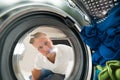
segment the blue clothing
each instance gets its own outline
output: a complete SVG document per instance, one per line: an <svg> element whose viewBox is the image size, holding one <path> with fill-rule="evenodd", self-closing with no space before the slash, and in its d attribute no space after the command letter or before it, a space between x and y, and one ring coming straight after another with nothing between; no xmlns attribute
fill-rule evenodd
<svg viewBox="0 0 120 80"><path fill-rule="evenodd" d="M54 79L60 80L64 80L65 76L65 75L54 73L53 72L49 70L43 69L40 76L38 80L56 80ZM32 76L28 77L31 79L29 80L32 80Z"/></svg>
<svg viewBox="0 0 120 80"><path fill-rule="evenodd" d="M85 25L80 33L82 38L86 45L87 44L93 51L94 49L94 53L92 55L92 61L93 65L100 65L105 66L105 62L111 60L120 60L120 4L117 5L111 9L108 13L108 16L104 19L106 20L101 21L101 22L86 26Z"/></svg>
<svg viewBox="0 0 120 80"><path fill-rule="evenodd" d="M46 79L53 75L54 73L53 72L49 70L43 69L40 76L38 80L44 80L46 77Z"/></svg>

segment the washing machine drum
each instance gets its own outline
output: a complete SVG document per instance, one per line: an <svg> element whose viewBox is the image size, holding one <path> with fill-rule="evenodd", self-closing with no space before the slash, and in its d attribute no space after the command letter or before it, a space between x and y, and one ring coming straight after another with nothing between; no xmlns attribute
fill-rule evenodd
<svg viewBox="0 0 120 80"><path fill-rule="evenodd" d="M11 0L7 2L3 0L1 0L0 3L1 3L0 10L0 80L30 80L31 72L34 67L35 58L38 53L39 53L37 49L33 47L30 43L30 40L34 37L30 35L40 32L47 34L53 42L53 45L57 45L60 44L69 46L72 49L67 52L68 53L61 54L59 55L63 55L60 59L62 63L57 62L59 65L55 64L55 66L48 65L48 69L49 67L54 68L57 66L60 68L58 70L64 72L66 80L90 80L92 68L91 63L90 49L84 44L81 38L79 33L83 25L89 24L84 19L81 11L72 6L70 6L68 2L64 0L51 0L47 1L45 0L41 1L29 0L20 1L16 0L16 2ZM68 63L65 69L64 70L63 66L58 66L63 64ZM64 59L69 57L71 57L70 60L65 59L65 61L63 61ZM66 48L64 48L64 51L66 51Z"/></svg>

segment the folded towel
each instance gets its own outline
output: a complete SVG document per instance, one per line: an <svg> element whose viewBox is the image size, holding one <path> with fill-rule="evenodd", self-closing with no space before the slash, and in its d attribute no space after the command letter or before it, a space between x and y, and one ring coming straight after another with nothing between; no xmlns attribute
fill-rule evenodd
<svg viewBox="0 0 120 80"><path fill-rule="evenodd" d="M102 68L102 71L100 67L100 69L98 68L96 69L100 70L99 74L98 75L98 79L101 80L120 80L120 61L114 60L110 60L112 61L107 61L106 64L106 66Z"/></svg>

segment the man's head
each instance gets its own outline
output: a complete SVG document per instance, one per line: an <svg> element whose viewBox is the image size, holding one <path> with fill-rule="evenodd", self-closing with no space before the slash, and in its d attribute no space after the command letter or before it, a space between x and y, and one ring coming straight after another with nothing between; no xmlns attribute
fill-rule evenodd
<svg viewBox="0 0 120 80"><path fill-rule="evenodd" d="M30 36L32 37L30 40L30 44L32 44L42 55L47 56L47 53L48 55L51 49L52 49L53 45L52 40L51 42L50 38L48 38L46 34L41 32L38 32Z"/></svg>

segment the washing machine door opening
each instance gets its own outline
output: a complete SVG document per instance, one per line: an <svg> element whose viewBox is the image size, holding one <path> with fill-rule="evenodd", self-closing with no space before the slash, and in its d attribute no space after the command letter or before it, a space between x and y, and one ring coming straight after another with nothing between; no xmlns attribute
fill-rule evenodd
<svg viewBox="0 0 120 80"><path fill-rule="evenodd" d="M90 66L90 55L89 50L84 44L81 39L80 34L79 36L79 31L74 24L75 23L70 23L73 25L68 25L66 18L58 16L54 15L55 13L52 15L48 13L50 12L42 12L36 11L38 12L31 12L18 17L18 16L13 19L12 21L8 19L9 21L7 24L3 25L4 27L1 33L0 37L1 45L0 43L1 49L0 48L1 54L1 58L0 56L1 62L0 73L0 78L3 80L29 80L30 77L28 76L31 76L31 70L32 70L34 66L34 63L35 55L39 52L29 43L30 37L31 39L30 35L37 32L42 32L48 35L49 37L52 41L54 45L56 45L60 44L70 46L73 52L74 53L64 53L63 57L65 58L72 57L70 58L72 59L67 61L68 63L64 71L65 71L65 79L70 80L84 80L88 79L88 77ZM63 60L61 59L64 64L65 62L66 64L66 60L63 62ZM61 65L61 64L62 63L58 64Z"/></svg>
<svg viewBox="0 0 120 80"><path fill-rule="evenodd" d="M29 33L25 34L25 36L23 38L21 38L21 40L17 43L13 54L13 59L12 62L13 62L13 69L14 69L15 74L18 77L18 79L24 78L22 79L29 80L29 77L33 74L31 74L32 69L34 68L34 62L35 62L36 55L40 52L37 52L37 49L34 49L33 46L31 46L29 42L30 39L29 38L30 38L30 34L33 34L38 32L42 32L48 35L48 36L52 41L53 42L53 45L56 45L57 46L58 45L58 46L63 46L65 51L66 46L65 45L70 46L71 47L70 49L68 49L69 51L67 51L67 49L66 50L68 53L63 52L63 54L61 53L61 55L63 55L63 57L61 57L61 60L60 60L61 62L59 63L59 62L58 63L55 63L55 65L48 64L47 67L45 66L45 67L43 67L45 69L51 66L51 67L57 67L58 64L60 66L60 69L62 67L62 69L61 70L64 69L64 66L62 66L62 65L65 65L65 63L67 63L67 62L70 63L66 67L68 67L68 68L65 68L67 70L65 71L66 73L65 73L66 78L69 77L72 71L74 65L74 62L75 60L74 60L74 51L72 50L73 52L71 52L71 48L74 49L72 46L73 46L71 42L70 39L74 38L71 36L69 35L69 36L64 33L64 32L58 29L57 29L57 27L52 27L52 26L41 26L37 28L31 32L29 32ZM69 61L67 61L67 59L64 59L64 58L70 57ZM63 64L60 66L61 63ZM40 56L43 56L40 54ZM66 60L66 61L63 61ZM17 68L16 68L17 65ZM45 59L45 60L47 60ZM40 64L42 64L40 63ZM65 47L64 46L65 46ZM56 54L57 54L57 53ZM59 53L58 53L59 54ZM57 60L57 59L56 59ZM41 61L40 61L41 62Z"/></svg>

